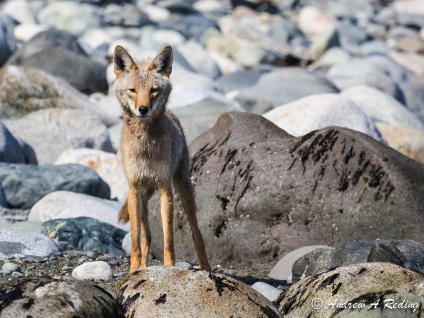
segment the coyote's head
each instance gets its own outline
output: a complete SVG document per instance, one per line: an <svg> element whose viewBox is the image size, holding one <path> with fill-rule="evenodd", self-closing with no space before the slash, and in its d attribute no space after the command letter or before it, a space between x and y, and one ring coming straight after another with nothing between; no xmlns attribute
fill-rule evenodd
<svg viewBox="0 0 424 318"><path fill-rule="evenodd" d="M164 106L167 102L171 89L171 84L169 79L172 69L173 55L171 46L167 46L162 49L153 60L143 60L136 63L127 51L123 47L119 45L115 47L113 62L114 60L114 69L116 76L116 80L114 84L114 89L117 97L125 111L140 118L148 118L158 113Z"/></svg>

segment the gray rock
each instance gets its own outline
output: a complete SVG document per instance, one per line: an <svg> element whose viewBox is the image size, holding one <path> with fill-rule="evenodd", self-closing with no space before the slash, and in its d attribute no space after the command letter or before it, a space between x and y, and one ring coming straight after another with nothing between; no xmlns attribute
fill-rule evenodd
<svg viewBox="0 0 424 318"><path fill-rule="evenodd" d="M15 163L24 163L26 162L24 154L22 149L19 143L7 128L7 127L0 123L0 162Z"/></svg>
<svg viewBox="0 0 424 318"><path fill-rule="evenodd" d="M103 23L108 26L133 27L140 27L145 24L149 24L149 21L146 15L136 8L135 5L129 3L120 5L112 3L106 6L104 10L103 17Z"/></svg>
<svg viewBox="0 0 424 318"><path fill-rule="evenodd" d="M102 26L102 11L98 8L92 5L79 3L70 1L64 2L54 2L49 4L38 13L37 19L40 24L68 31L69 32L78 36L82 34L87 30L91 28L96 28Z"/></svg>
<svg viewBox="0 0 424 318"><path fill-rule="evenodd" d="M233 72L229 74L225 74L217 79L217 82L221 85L224 92L227 93L234 90L252 86L256 84L256 83L260 78L262 74L260 71L246 70L241 70L239 71Z"/></svg>
<svg viewBox="0 0 424 318"><path fill-rule="evenodd" d="M18 64L22 61L36 54L44 51L49 49L58 48L62 48L67 51L74 53L80 56L88 57L87 53L84 50L81 46L76 36L64 30L54 29L56 28L52 28L38 33L27 42L8 60L8 64Z"/></svg>
<svg viewBox="0 0 424 318"><path fill-rule="evenodd" d="M99 282L97 281L107 281L112 279L112 270L109 264L103 261L96 261L92 262L87 262L80 265L75 268L72 272L72 277L78 280Z"/></svg>
<svg viewBox="0 0 424 318"><path fill-rule="evenodd" d="M80 109L92 112L98 116L102 122L109 126L117 122L117 118L112 118L93 103L89 102L88 98L62 79L46 73L40 70L15 66L8 66L1 69L0 74L0 84L2 88L0 92L0 118L14 118L21 117L31 112L42 109L52 108Z"/></svg>
<svg viewBox="0 0 424 318"><path fill-rule="evenodd" d="M13 32L15 25L12 18L5 14L1 14L0 17L0 66L4 65L4 64L17 49L17 42L14 36Z"/></svg>
<svg viewBox="0 0 424 318"><path fill-rule="evenodd" d="M35 20L34 13L33 13L27 0L16 0L14 1L9 1L5 3L2 7L2 12L8 15L20 23L23 24L27 23L28 24L35 24Z"/></svg>
<svg viewBox="0 0 424 318"><path fill-rule="evenodd" d="M340 43L342 48L343 48L349 52L354 53L358 53L360 45L368 40L368 35L365 30L351 24L343 24L338 27L338 34Z"/></svg>
<svg viewBox="0 0 424 318"><path fill-rule="evenodd" d="M330 68L327 74L327 78L335 84L341 90L360 85L369 86L382 91L392 96L402 102L403 96L398 86L395 82L386 72L384 67L367 61L359 60L353 60L346 63L337 64Z"/></svg>
<svg viewBox="0 0 424 318"><path fill-rule="evenodd" d="M119 257L127 255L120 249L123 239L127 233L123 230L117 228L110 224L88 217L77 217L79 218L61 219L56 219L48 221L42 224L41 228L41 232L55 241L59 245L62 250L71 250L94 251L114 257Z"/></svg>
<svg viewBox="0 0 424 318"><path fill-rule="evenodd" d="M37 166L18 164L10 164L2 163L0 166L0 180L5 192L8 205L15 208L31 208L36 202L49 193L54 191L65 190L80 193L84 193L102 198L110 198L110 190L107 184L92 170L81 165L73 164L54 166L47 165L43 166Z"/></svg>
<svg viewBox="0 0 424 318"><path fill-rule="evenodd" d="M405 101L408 108L424 123L424 76L417 76L415 79L409 82L401 84L401 88L405 97Z"/></svg>
<svg viewBox="0 0 424 318"><path fill-rule="evenodd" d="M108 184L111 190L111 198L123 201L126 199L128 192L128 184L122 167L121 160L115 153L108 153L100 150L81 148L77 149L68 150L61 154L54 164L62 164L75 163L87 166L97 172L102 179Z"/></svg>
<svg viewBox="0 0 424 318"><path fill-rule="evenodd" d="M11 276L14 277L23 277L24 275L24 274L19 272L13 271L15 272L12 272Z"/></svg>
<svg viewBox="0 0 424 318"><path fill-rule="evenodd" d="M39 163L38 162L35 151L34 150L29 144L20 138L15 138L19 144L22 150L24 155L25 163L30 164L36 165Z"/></svg>
<svg viewBox="0 0 424 318"><path fill-rule="evenodd" d="M40 69L48 73L62 78L81 91L85 93L90 93L98 91L103 92L107 92L108 86L106 79L106 63L102 64L89 58L87 54L81 47L76 36L62 30L51 29L37 34L29 41L25 43L23 47L8 60L8 65L16 65Z"/></svg>
<svg viewBox="0 0 424 318"><path fill-rule="evenodd" d="M110 141L106 125L104 125L97 115L89 111L74 109L41 109L17 119L10 119L4 120L4 123L15 136L23 139L31 145L35 152L39 163L42 164L49 164L54 163L65 150L80 148L89 148L102 150L108 152L113 152L114 150Z"/></svg>
<svg viewBox="0 0 424 318"><path fill-rule="evenodd" d="M5 262L2 266L1 269L4 270L12 272L16 271L19 272L21 271L20 267L17 264L9 262Z"/></svg>
<svg viewBox="0 0 424 318"><path fill-rule="evenodd" d="M5 225L1 225L0 228L2 230L18 231L23 232L28 232L41 233L41 226L43 222L39 221L20 221L18 222L10 223Z"/></svg>
<svg viewBox="0 0 424 318"><path fill-rule="evenodd" d="M261 282L257 282L252 285L252 288L259 292L260 293L270 301L272 302L276 301L282 292L282 291L268 284Z"/></svg>
<svg viewBox="0 0 424 318"><path fill-rule="evenodd" d="M424 245L411 240L377 240L375 241L350 241L340 244L329 250L316 250L297 259L292 268L293 282L296 282L305 277L325 271L332 268L351 265L368 262L389 262L419 273L424 273Z"/></svg>
<svg viewBox="0 0 424 318"><path fill-rule="evenodd" d="M64 191L56 191L46 195L33 206L28 216L28 220L33 221L43 221L43 222L54 219L63 218L91 217L127 231L129 230L129 225L123 225L118 223L117 220L118 213L122 203L116 201L100 199L86 194Z"/></svg>
<svg viewBox="0 0 424 318"><path fill-rule="evenodd" d="M56 243L46 236L41 234L15 231L0 231L0 259L15 257L19 257L21 258L30 256L43 258L48 257L59 251L59 248Z"/></svg>
<svg viewBox="0 0 424 318"><path fill-rule="evenodd" d="M195 139L214 125L221 114L225 112L238 110L232 105L218 101L211 98L207 98L199 102L183 107L174 109L173 111L178 117L185 133L187 143L190 144Z"/></svg>
<svg viewBox="0 0 424 318"><path fill-rule="evenodd" d="M320 249L318 250L324 249L328 249L331 247L324 245L315 245L313 246L307 246L296 249L284 255L272 269L268 276L271 278L279 280L291 280L292 273L292 269L293 265L296 261L298 259L306 254L308 254L315 250Z"/></svg>
<svg viewBox="0 0 424 318"><path fill-rule="evenodd" d="M366 263L339 268L306 278L291 286L285 294L278 306L284 317L382 317L418 317L424 313L423 305L424 303L423 276L390 263ZM384 299L396 299L400 305L401 301L412 300L416 301L417 307L415 312L412 308L403 309L390 309L384 306ZM339 304L349 303L358 305L363 302L364 308L357 310L329 305L335 302ZM374 307L370 306L374 302ZM389 314L393 310L394 314Z"/></svg>
<svg viewBox="0 0 424 318"><path fill-rule="evenodd" d="M135 318L146 317L199 317L199 313L205 317L282 317L271 302L255 290L239 281L225 275L212 273L205 271L191 270L174 267L150 267L144 270L137 271L125 277L117 288L115 296L127 315Z"/></svg>
<svg viewBox="0 0 424 318"><path fill-rule="evenodd" d="M192 14L188 15L185 15L182 17L175 18L160 22L159 25L160 28L175 30L182 34L188 39L200 40L205 30L210 28L214 28L219 29L217 22L214 21L200 14Z"/></svg>
<svg viewBox="0 0 424 318"><path fill-rule="evenodd" d="M286 68L277 70L263 75L255 85L250 87L246 87L232 93L236 101L247 111L252 112L257 114L261 114L273 108L309 95L328 93L334 93L339 92L337 88L333 86L330 82L303 69L297 68Z"/></svg>
<svg viewBox="0 0 424 318"><path fill-rule="evenodd" d="M220 69L204 48L201 45L194 41L188 41L177 48L187 61L197 72L207 76L215 79L222 75Z"/></svg>
<svg viewBox="0 0 424 318"><path fill-rule="evenodd" d="M52 278L44 277L24 277L22 278L10 280L6 278L1 278L0 291L0 305L2 309L1 317L30 317L39 318L48 316L55 317L64 317L77 316L83 318L95 317L104 318L124 318L122 310L108 292L97 286L93 286L89 283L76 280L69 277Z"/></svg>
<svg viewBox="0 0 424 318"><path fill-rule="evenodd" d="M376 125L377 118L370 116L362 106L350 99L336 94L319 94L305 97L290 103L277 107L262 115L266 118L288 133L297 136L305 135L311 131L328 127L335 126L347 128L364 133L379 141L385 141ZM375 107L371 107L371 112Z"/></svg>
<svg viewBox="0 0 424 318"><path fill-rule="evenodd" d="M371 240L380 237L406 237L419 241L423 240L422 227L424 220L419 212L424 199L420 194L423 189L424 169L421 165L365 135L350 130L333 127L320 130L298 138L292 137L262 117L253 114L232 112L221 115L216 125L191 143L192 177L195 186L199 226L205 239L207 252L211 262L227 267L232 266L268 265L299 246L315 244L326 244L361 238ZM187 260L195 259L192 247L191 233L185 215L177 213L174 221L175 227L176 254ZM153 255L162 255L160 212L153 205L150 213ZM176 212L183 209L176 203ZM387 211L383 216L379 211ZM253 251L250 246L257 246Z"/></svg>
<svg viewBox="0 0 424 318"><path fill-rule="evenodd" d="M175 265L176 267L188 269L192 269L194 268L192 264L187 262L177 262Z"/></svg>
<svg viewBox="0 0 424 318"><path fill-rule="evenodd" d="M375 65L382 67L387 74L397 83L409 82L411 80L415 77L415 74L399 64L394 61L388 56L381 54L374 54L368 56L365 60Z"/></svg>
<svg viewBox="0 0 424 318"><path fill-rule="evenodd" d="M88 94L95 92L101 92L106 93L108 90L108 86L106 78L106 65L66 50L66 49L58 47L60 48L49 48L25 58L19 58L12 64L39 69L64 79L79 90Z"/></svg>
<svg viewBox="0 0 424 318"><path fill-rule="evenodd" d="M141 50L146 51L158 51L162 49L166 44L174 46L178 46L184 43L185 39L183 35L176 30L168 29L159 29L149 26L142 28L142 33L140 42L140 46Z"/></svg>

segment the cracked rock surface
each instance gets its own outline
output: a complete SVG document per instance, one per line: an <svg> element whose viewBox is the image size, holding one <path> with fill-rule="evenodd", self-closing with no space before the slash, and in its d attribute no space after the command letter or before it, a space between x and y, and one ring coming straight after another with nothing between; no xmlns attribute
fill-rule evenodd
<svg viewBox="0 0 424 318"><path fill-rule="evenodd" d="M379 238L424 240L422 229L424 220L419 210L424 204L423 190L424 170L423 166L365 135L345 128L331 127L312 132L302 137L292 137L261 116L247 113L230 112L222 115L214 127L196 139L190 146L192 165L192 176L195 187L199 223L211 262L225 266L265 266L276 261L287 252L302 246L314 244L333 244L352 239L372 240ZM176 204L175 215L175 233L177 256L195 258L189 227L180 204ZM151 212L152 234L152 251L158 255L162 255L162 245L160 215L155 205Z"/></svg>

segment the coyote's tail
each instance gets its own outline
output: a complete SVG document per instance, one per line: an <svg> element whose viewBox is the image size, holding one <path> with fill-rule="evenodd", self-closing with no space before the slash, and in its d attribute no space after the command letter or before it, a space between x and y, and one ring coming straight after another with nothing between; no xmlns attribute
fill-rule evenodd
<svg viewBox="0 0 424 318"><path fill-rule="evenodd" d="M118 215L118 222L122 224L125 224L129 222L129 217L128 206L127 199L121 208Z"/></svg>

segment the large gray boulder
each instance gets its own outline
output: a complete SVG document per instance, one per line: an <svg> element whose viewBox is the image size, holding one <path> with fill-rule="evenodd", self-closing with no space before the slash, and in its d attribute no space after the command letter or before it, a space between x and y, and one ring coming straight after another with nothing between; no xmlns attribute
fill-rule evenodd
<svg viewBox="0 0 424 318"><path fill-rule="evenodd" d="M249 318L263 317L276 318L281 316L275 306L257 291L241 282L230 277L205 271L192 270L175 267L151 267L128 274L119 284L115 293L115 297L124 310L127 317L140 318L156 317L167 318L182 317L186 318L193 317L208 317L212 318L231 317Z"/></svg>
<svg viewBox="0 0 424 318"><path fill-rule="evenodd" d="M15 317L29 317L36 318L51 317L60 318L75 317L88 318L92 317L103 318L124 318L122 310L112 297L103 289L81 281L67 277L54 278L44 277L25 277L17 279L0 278L0 318Z"/></svg>
<svg viewBox="0 0 424 318"><path fill-rule="evenodd" d="M196 139L190 146L192 165L192 176L195 187L199 222L211 263L226 266L255 266L268 268L286 253L302 246L317 244L332 244L353 239L371 240L381 238L424 240L423 226L424 186L424 166L361 133L337 127L332 127L312 132L302 137L292 137L264 118L253 114L230 112L222 115L214 127ZM176 205L174 222L177 257L196 259L188 223L180 205ZM152 209L152 250L155 255L162 255L162 231L158 209Z"/></svg>
<svg viewBox="0 0 424 318"><path fill-rule="evenodd" d="M106 125L101 120L95 113L86 110L74 109L51 109L42 109L30 113L20 118L14 119L5 119L4 123L14 136L21 138L30 144L34 150L40 164L49 164L54 163L61 154L66 150L78 148L84 148L97 149L112 153L114 150L111 143Z"/></svg>
<svg viewBox="0 0 424 318"><path fill-rule="evenodd" d="M75 164L68 164L55 166L51 165L37 166L21 164L14 164L0 163L0 183L4 190L9 207L16 208L29 209L44 196L52 192L62 190L83 193L102 198L110 198L110 187L91 169L81 165Z"/></svg>
<svg viewBox="0 0 424 318"><path fill-rule="evenodd" d="M0 85L2 89L0 91L0 119L21 117L31 112L42 109L53 108L81 109L95 113L103 123L109 126L118 122L118 119L112 117L103 111L96 105L90 102L87 97L63 79L47 73L41 70L24 67L10 65L0 69Z"/></svg>

